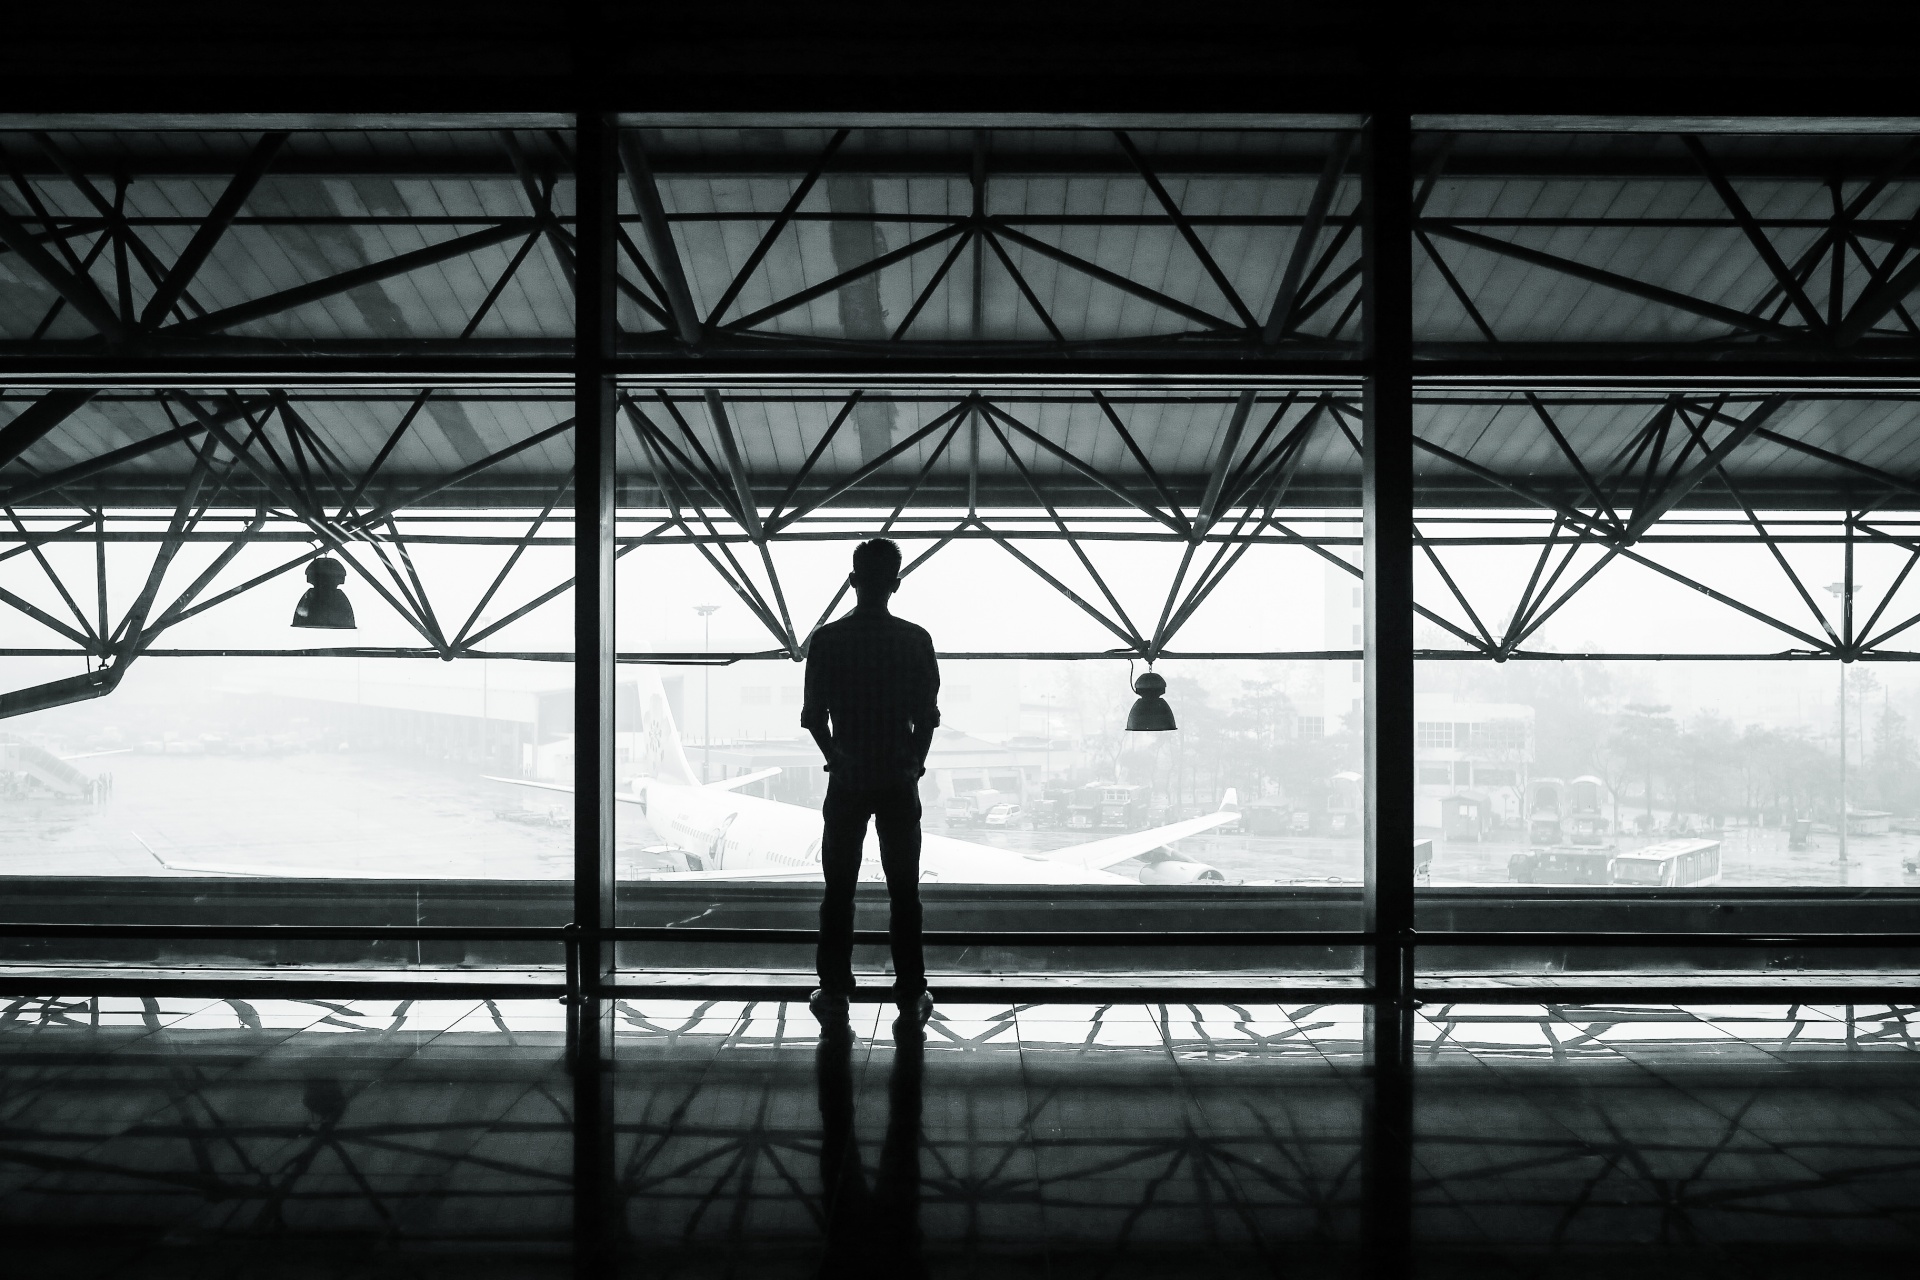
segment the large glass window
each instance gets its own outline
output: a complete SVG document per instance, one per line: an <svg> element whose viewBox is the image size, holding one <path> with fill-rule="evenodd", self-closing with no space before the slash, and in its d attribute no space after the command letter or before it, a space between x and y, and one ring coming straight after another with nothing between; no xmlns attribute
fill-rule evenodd
<svg viewBox="0 0 1920 1280"><path fill-rule="evenodd" d="M18 605L0 619L9 697L58 703L0 722L0 867L13 920L228 927L254 925L559 926L572 918L572 806L571 435L563 403L495 393L329 392L249 399L227 392L101 392L69 418L69 427L138 443L171 431L177 439L146 454L149 471L188 494L151 505L62 506L56 489L1 534L0 585ZM463 940L269 941L178 938L6 943L16 960L186 966L558 969L557 945ZM107 695L61 703L65 680L106 667Z"/></svg>
<svg viewBox="0 0 1920 1280"><path fill-rule="evenodd" d="M1140 947L943 946L932 963L957 975L1031 972L1352 971L1353 948L1157 948L1158 933L1357 929L1361 873L1360 682L1353 657L1359 529L1350 509L1282 508L1285 458L1352 449L1320 400L1294 393L1192 397L974 396L750 390L719 395L635 394L626 402L620 583L620 682L639 718L620 732L637 754L622 789L622 922L812 925L820 892L821 801L831 778L800 722L806 644L816 628L848 611L850 551L882 533L900 543L907 569L892 610L929 631L942 658L941 722L921 781L922 883L930 930L1139 933ZM1125 440L1163 448L1171 432L1212 434L1232 502L1197 541L1174 531ZM726 430L750 470L813 455L811 487L843 498L825 507L800 488L754 534L698 458L726 456ZM810 949L642 943L625 950L628 965L810 968ZM1135 678L1157 636L1175 732L1127 732ZM862 464L864 443L833 424L882 403L904 448ZM861 927L885 927L881 868L869 840ZM1107 492L1074 471L1070 447L1118 489Z"/></svg>

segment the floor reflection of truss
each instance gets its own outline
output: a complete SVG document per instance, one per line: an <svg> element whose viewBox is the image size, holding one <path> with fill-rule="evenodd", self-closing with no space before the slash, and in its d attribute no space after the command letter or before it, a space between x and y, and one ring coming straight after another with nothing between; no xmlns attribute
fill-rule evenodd
<svg viewBox="0 0 1920 1280"><path fill-rule="evenodd" d="M218 1235L355 1230L412 1242L480 1235L504 1245L541 1248L562 1238L570 1192L570 1114L557 1007L539 1003L98 999L17 999L0 1009L0 1175L14 1221L130 1221ZM1632 1221L1629 1238L1709 1239L1729 1217L1762 1215L1808 1236L1887 1220L1888 1206L1911 1202L1920 1155L1918 1007L1597 1008L1444 1006L1423 1009L1415 1070L1419 1115L1413 1147L1418 1203L1463 1210L1485 1240L1554 1247ZM1024 1006L945 1009L929 1029L919 1102L919 1206L929 1246L1044 1238L1111 1250L1189 1240L1349 1242L1358 1228L1367 1079L1359 1009L1349 1006ZM821 1085L834 1068L798 1005L637 1001L619 1005L617 1175L632 1238L660 1248L706 1248L752 1235L806 1241L821 1228ZM899 1098L892 1036L870 1009L846 1060L859 1145L872 1154Z"/></svg>

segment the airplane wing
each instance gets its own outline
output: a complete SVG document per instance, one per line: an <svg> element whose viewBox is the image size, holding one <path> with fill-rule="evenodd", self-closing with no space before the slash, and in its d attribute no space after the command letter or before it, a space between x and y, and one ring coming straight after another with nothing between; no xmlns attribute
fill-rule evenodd
<svg viewBox="0 0 1920 1280"><path fill-rule="evenodd" d="M824 877L818 868L800 869L764 869L638 872L622 877L623 880L639 880L669 882L728 881L763 881L820 880Z"/></svg>
<svg viewBox="0 0 1920 1280"><path fill-rule="evenodd" d="M67 762L117 754L131 753L132 748L121 748L88 752L57 757L61 760Z"/></svg>
<svg viewBox="0 0 1920 1280"><path fill-rule="evenodd" d="M534 780L499 777L491 775L481 775L487 780L518 786L552 791L572 795L575 789L563 784L543 782ZM619 802L634 804L645 804L641 797L627 793L616 791L613 798ZM751 776L732 781L741 782L753 781Z"/></svg>
<svg viewBox="0 0 1920 1280"><path fill-rule="evenodd" d="M281 879L292 878L399 878L411 876L411 872L384 873L379 871L326 868L279 868L251 865L176 860L165 857L136 831L129 831L131 835L158 864L169 870L203 874Z"/></svg>
<svg viewBox="0 0 1920 1280"><path fill-rule="evenodd" d="M1235 820L1240 816L1234 791L1229 789L1220 809L1212 813L1144 831L1130 833L1050 852L1047 856L1091 869L1102 869L1141 855L1174 841L1196 835Z"/></svg>
<svg viewBox="0 0 1920 1280"><path fill-rule="evenodd" d="M782 772L781 767L772 767L732 778L723 779L705 785L708 790L734 790L766 779Z"/></svg>

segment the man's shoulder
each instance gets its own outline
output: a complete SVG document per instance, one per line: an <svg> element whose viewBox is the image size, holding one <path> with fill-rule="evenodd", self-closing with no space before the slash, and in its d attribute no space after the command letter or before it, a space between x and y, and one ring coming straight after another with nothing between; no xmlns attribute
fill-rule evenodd
<svg viewBox="0 0 1920 1280"><path fill-rule="evenodd" d="M842 638L880 634L912 638L931 644L931 634L924 628L892 614L867 614L851 613L835 621L822 625L814 634L812 645L818 645L824 640L830 644Z"/></svg>
<svg viewBox="0 0 1920 1280"><path fill-rule="evenodd" d="M890 615L889 620L899 634L905 635L931 644L931 635L925 628L899 617Z"/></svg>

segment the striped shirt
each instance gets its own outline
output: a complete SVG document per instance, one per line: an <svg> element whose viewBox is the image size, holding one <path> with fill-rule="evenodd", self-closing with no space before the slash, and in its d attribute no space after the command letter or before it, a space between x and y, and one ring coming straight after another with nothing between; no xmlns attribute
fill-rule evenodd
<svg viewBox="0 0 1920 1280"><path fill-rule="evenodd" d="M829 765L837 781L866 788L914 781L924 771L912 748L914 732L939 725L937 702L939 675L931 638L924 629L879 609L855 609L848 616L818 629L809 645L801 726L809 730L830 728L839 763Z"/></svg>

